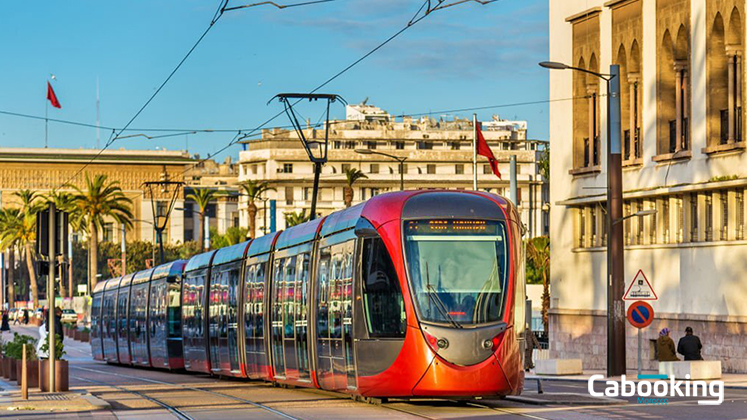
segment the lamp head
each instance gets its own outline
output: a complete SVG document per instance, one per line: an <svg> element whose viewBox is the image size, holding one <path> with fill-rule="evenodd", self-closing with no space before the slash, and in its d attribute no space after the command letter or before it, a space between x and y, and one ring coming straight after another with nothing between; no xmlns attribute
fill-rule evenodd
<svg viewBox="0 0 747 420"><path fill-rule="evenodd" d="M359 154L364 154L369 155L373 153L370 150L366 149L355 149L355 152Z"/></svg>
<svg viewBox="0 0 747 420"><path fill-rule="evenodd" d="M564 70L568 68L569 66L563 63L550 61L544 61L539 63L540 66L544 68L551 69L560 70Z"/></svg>

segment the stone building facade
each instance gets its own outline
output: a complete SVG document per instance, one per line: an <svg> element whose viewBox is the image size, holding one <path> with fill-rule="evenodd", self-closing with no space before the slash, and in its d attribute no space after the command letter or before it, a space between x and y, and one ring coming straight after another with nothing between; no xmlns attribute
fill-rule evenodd
<svg viewBox="0 0 747 420"><path fill-rule="evenodd" d="M195 161L186 153L177 151L107 150L92 161L99 151L90 149L10 148L0 148L0 207L19 205L13 193L23 189L28 189L41 194L49 193L52 189L71 190L62 185L69 183L84 189L86 173L93 177L100 174L107 175L109 180L118 181L125 195L133 201L134 226L125 234L128 240L154 240L153 224L153 201L157 212L168 206L170 195L159 191L154 198L150 196L143 187L144 182L161 180L184 181L184 170ZM183 212L174 211L164 233L164 241L183 242L184 224ZM113 220L105 224L100 234L100 240L121 241L121 227ZM180 191L174 207L183 207L183 191ZM78 172L88 162L88 166L82 172Z"/></svg>
<svg viewBox="0 0 747 420"><path fill-rule="evenodd" d="M644 271L660 298L653 305L656 315L653 325L643 330L646 343L644 369L655 369L653 343L662 327L670 328L676 341L690 325L704 342L704 358L721 360L724 371L747 373L747 243L744 232L747 180L744 129L744 73L743 58L745 1L727 0L550 0L550 60L607 74L610 64L620 65L621 134L623 155L624 215L654 208L656 215L624 220L626 289L639 269ZM551 162L551 277L550 349L553 357L583 358L586 370L606 367L606 202L607 110L603 81L579 71L550 71L550 131L554 144ZM627 366L636 367L636 330L627 327Z"/></svg>
<svg viewBox="0 0 747 420"><path fill-rule="evenodd" d="M323 215L344 208L345 168L359 168L367 177L354 184L354 205L378 194L400 189L400 167L396 160L381 155L356 153L360 149L386 153L406 160L403 167L405 189L473 189L472 149L473 145L473 125L471 120L457 119L447 121L428 118L405 117L398 119L371 104L347 105L345 120L330 121L328 162L321 173L318 212ZM263 130L261 138L245 142L245 150L240 153L239 180L266 180L275 189L267 194L266 201L258 203L257 226L259 235L270 230L273 217L271 211L275 206L276 229L285 229L284 214L310 209L313 180L313 166L294 130L275 128ZM547 181L540 173L539 165L546 142L526 140L526 121L506 121L494 116L492 121L482 122L482 130L499 163L502 180L491 172L487 159L478 156L478 189L509 196L509 160L512 155L518 157L518 203L524 223L532 236L548 234L548 214L545 210L548 198ZM239 203L241 226L248 226L247 202L242 198ZM324 127L305 129L307 138L324 135Z"/></svg>

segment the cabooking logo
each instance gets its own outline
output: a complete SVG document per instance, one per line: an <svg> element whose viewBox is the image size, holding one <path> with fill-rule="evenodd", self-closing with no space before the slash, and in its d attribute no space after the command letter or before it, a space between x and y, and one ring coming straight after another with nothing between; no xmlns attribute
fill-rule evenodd
<svg viewBox="0 0 747 420"><path fill-rule="evenodd" d="M597 397L616 397L620 396L627 397L638 396L637 403L642 404L668 404L668 397L710 397L716 399L698 400L699 405L721 405L724 398L724 381L713 381L707 382L698 380L690 381L690 375L686 375L685 381L678 381L673 377L668 378L664 375L640 375L637 379L657 379L652 382L643 380L636 382L626 379L625 375L621 376L620 382L609 380L605 382L607 386L603 392L594 391L594 382L604 379L604 375L592 375L588 381L588 391L590 395Z"/></svg>

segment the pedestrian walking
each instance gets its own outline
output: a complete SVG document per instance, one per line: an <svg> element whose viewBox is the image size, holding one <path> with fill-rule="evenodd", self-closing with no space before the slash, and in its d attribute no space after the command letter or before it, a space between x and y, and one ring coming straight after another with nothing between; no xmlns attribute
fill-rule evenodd
<svg viewBox="0 0 747 420"><path fill-rule="evenodd" d="M527 372L535 367L533 361L533 351L535 348L540 349L540 344L536 336L530 328L526 328L526 336L524 364L524 368Z"/></svg>
<svg viewBox="0 0 747 420"><path fill-rule="evenodd" d="M20 311L16 311L16 315L14 319L13 325L15 326L17 324L21 324Z"/></svg>
<svg viewBox="0 0 747 420"><path fill-rule="evenodd" d="M10 331L9 318L7 309L2 312L2 321L0 327L0 331Z"/></svg>
<svg viewBox="0 0 747 420"><path fill-rule="evenodd" d="M28 325L29 321L29 312L28 310L24 308L23 313L23 323L24 325Z"/></svg>
<svg viewBox="0 0 747 420"><path fill-rule="evenodd" d="M670 328L664 328L659 332L659 336L657 340L656 344L658 359L660 362L669 361L679 361L679 359L676 355L676 352L674 342L670 336Z"/></svg>
<svg viewBox="0 0 747 420"><path fill-rule="evenodd" d="M701 353L702 345L699 337L693 334L693 329L688 326L685 330L686 335L679 340L677 348L677 352L683 355L685 360L703 360Z"/></svg>

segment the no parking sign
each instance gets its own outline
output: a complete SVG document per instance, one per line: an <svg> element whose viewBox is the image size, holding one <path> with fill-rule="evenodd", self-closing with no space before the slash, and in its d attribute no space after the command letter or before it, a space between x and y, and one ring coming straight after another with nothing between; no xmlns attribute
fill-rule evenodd
<svg viewBox="0 0 747 420"><path fill-rule="evenodd" d="M648 326L652 323L654 316L653 308L647 303L642 301L638 301L631 304L627 312L627 318L630 324L635 327L640 329Z"/></svg>

